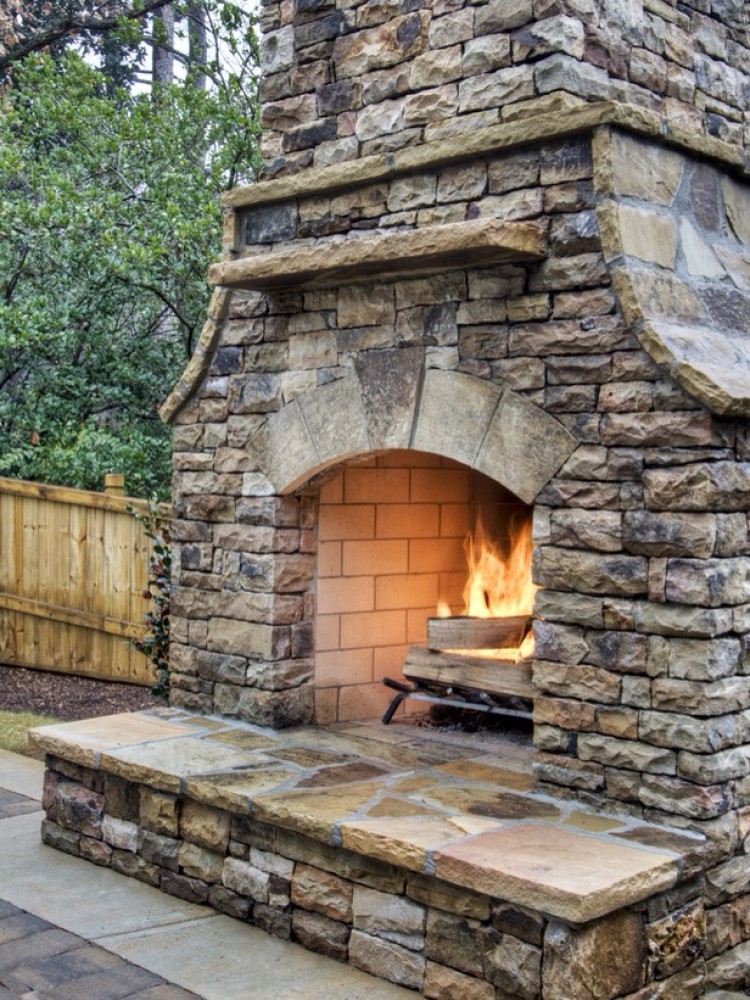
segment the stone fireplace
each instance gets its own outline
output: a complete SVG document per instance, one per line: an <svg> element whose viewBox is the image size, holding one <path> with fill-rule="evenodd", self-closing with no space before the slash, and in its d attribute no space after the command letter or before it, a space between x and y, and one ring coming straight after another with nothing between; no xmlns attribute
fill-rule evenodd
<svg viewBox="0 0 750 1000"><path fill-rule="evenodd" d="M694 999L707 987L750 987L750 881L747 859L750 804L750 192L747 146L750 85L747 11L743 3L566 2L434 0L433 4L270 0L262 5L264 179L225 196L225 254L209 271L215 289L198 350L161 412L174 426L176 573L172 638L172 708L255 728L343 724L379 716L389 699L381 678L399 676L410 645L424 645L426 622L441 598L458 615L465 573L464 539L481 506L500 540L508 512L529 511L533 521L533 782L539 800L590 811L589 832L614 816L635 825L623 838L679 854L677 881L609 899L614 938L634 920L649 928L637 975L599 983L596 997ZM422 971L402 980L432 996L520 997L568 1000L582 996L581 952L556 950L572 920L595 951L604 908L569 909L533 892L527 905L563 920L552 933L492 918L495 937L518 932L526 947L545 948L538 980L500 973L465 971L440 988ZM497 885L476 879L469 847L441 869L444 880L492 895ZM343 823L332 842L366 851ZM368 850L392 862L379 827ZM293 813L263 808L268 821L288 827Z"/></svg>

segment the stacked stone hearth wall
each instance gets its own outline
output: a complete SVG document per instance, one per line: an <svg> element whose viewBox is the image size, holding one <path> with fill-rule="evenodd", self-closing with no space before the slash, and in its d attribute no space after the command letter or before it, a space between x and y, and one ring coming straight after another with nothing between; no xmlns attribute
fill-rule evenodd
<svg viewBox="0 0 750 1000"><path fill-rule="evenodd" d="M441 1000L571 1000L583 996L582 984L611 1000L692 1000L699 995L705 978L704 947L705 927L700 878L688 869L679 884L636 905L581 924L560 921L543 913L315 841L299 833L50 756L45 781L43 839L50 846L136 879L182 899L205 905L307 948Z"/></svg>
<svg viewBox="0 0 750 1000"><path fill-rule="evenodd" d="M311 197L246 212L247 237L267 250L318 233L323 249L328 219L371 220L380 227L420 227L473 217L542 220L549 232L549 257L539 265L507 265L371 284L275 293L234 292L210 376L175 420L175 455L179 565L175 598L173 704L279 726L312 718L317 486L283 497L271 483L293 479L293 442L272 435L296 399L335 426L338 399L349 439L352 408L327 391L371 390L365 359L402 358L398 393L380 399L390 418L414 409L418 382L457 373L461 385L499 386L531 403L526 429L535 452L551 418L572 440L572 453L534 499L536 608L535 743L550 755L536 767L541 788L551 793L704 831L715 843L715 862L706 882L709 968L716 984L747 983L750 913L745 846L750 812L748 606L750 441L746 416L715 415L677 380L731 411L745 404L727 402L720 371L707 389L691 364L675 364L669 353L674 323L702 331L709 353L727 350L724 335L747 318L747 253L742 247L745 190L722 170L637 138L607 129L355 189L329 198ZM514 471L518 495L535 467L498 458L498 480ZM626 290L635 279L650 292L635 323ZM437 442L457 433L456 410L447 405ZM448 455L472 465L472 443L459 440ZM643 198L642 177L662 191L656 204ZM619 178L606 180L613 161ZM741 270L722 269L731 258Z"/></svg>
<svg viewBox="0 0 750 1000"><path fill-rule="evenodd" d="M658 112L675 122L738 145L747 144L749 61L747 7L741 0L670 2L666 0L492 0L474 3L463 0L386 0L377 3L352 0L270 0L261 5L261 23L264 33L262 99L266 176L271 176L392 151L551 111L562 113L577 103L605 98Z"/></svg>

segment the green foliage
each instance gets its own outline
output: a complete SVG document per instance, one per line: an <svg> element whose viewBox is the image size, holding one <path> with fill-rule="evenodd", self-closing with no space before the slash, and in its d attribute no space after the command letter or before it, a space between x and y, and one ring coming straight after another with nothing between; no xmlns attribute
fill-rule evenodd
<svg viewBox="0 0 750 1000"><path fill-rule="evenodd" d="M152 542L152 550L149 561L148 587L142 595L153 603L151 609L144 617L146 632L143 638L132 640L133 646L150 660L155 672L155 683L151 693L166 698L169 690L169 660L171 581L172 559L169 523L162 515L156 500L152 498L147 514L141 514L131 507L127 508L143 526L147 536Z"/></svg>
<svg viewBox="0 0 750 1000"><path fill-rule="evenodd" d="M244 19L242 33L232 27L231 44L242 54L235 71L222 73L216 61L206 67L214 84L206 90L187 82L161 87L152 95L119 88L74 51L28 57L14 67L13 84L0 105L0 474L99 490L105 472L123 471L130 494L168 496L171 477L169 431L158 419L157 407L177 380L204 322L209 291L205 279L207 265L219 256L221 241L220 191L252 178L257 164L257 110L253 27Z"/></svg>

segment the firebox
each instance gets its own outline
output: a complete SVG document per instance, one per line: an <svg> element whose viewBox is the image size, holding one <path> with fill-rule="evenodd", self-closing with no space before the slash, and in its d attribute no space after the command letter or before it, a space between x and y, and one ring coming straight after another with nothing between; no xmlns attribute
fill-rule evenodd
<svg viewBox="0 0 750 1000"><path fill-rule="evenodd" d="M316 723L378 716L392 695L381 686L383 677L401 678L411 647L457 648L451 662L475 668L483 649L491 649L495 657L515 663L530 623L534 589L531 579L531 509L491 479L453 460L414 451L395 450L329 472L319 494L314 673ZM478 665L489 676L482 689L493 688L491 663ZM434 681L446 659L438 656L432 665ZM462 682L476 686L478 677L467 675ZM446 635L428 637L428 625L433 634L442 628ZM476 639L482 621L486 638ZM502 629L510 621L511 631Z"/></svg>

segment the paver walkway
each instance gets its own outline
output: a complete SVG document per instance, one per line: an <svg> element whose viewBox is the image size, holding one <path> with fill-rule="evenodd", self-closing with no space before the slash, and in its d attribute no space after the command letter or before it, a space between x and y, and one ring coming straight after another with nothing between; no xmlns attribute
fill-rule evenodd
<svg viewBox="0 0 750 1000"><path fill-rule="evenodd" d="M43 919L0 899L0 1000L121 1000L196 1000L196 994L169 983L165 979ZM37 812L41 809L39 801L0 787L0 820Z"/></svg>

